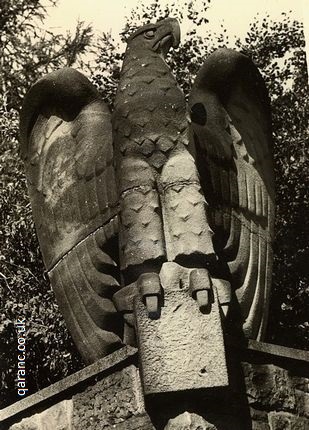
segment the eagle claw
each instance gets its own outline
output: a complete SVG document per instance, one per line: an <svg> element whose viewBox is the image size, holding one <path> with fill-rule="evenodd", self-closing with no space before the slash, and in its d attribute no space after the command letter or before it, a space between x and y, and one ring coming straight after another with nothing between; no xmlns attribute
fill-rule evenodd
<svg viewBox="0 0 309 430"><path fill-rule="evenodd" d="M161 296L161 285L159 275L156 273L143 273L139 278L137 282L138 288L148 312L148 316L152 319L156 319L159 318L160 311L159 300Z"/></svg>
<svg viewBox="0 0 309 430"><path fill-rule="evenodd" d="M210 292L212 287L212 283L207 269L200 268L196 268L191 271L190 276L190 287L191 296L197 301L200 311L204 313L209 310L210 302Z"/></svg>
<svg viewBox="0 0 309 430"><path fill-rule="evenodd" d="M158 318L159 314L159 299L157 295L148 295L150 296L146 296L145 299L146 307L148 312L148 316L152 319L154 319Z"/></svg>
<svg viewBox="0 0 309 430"><path fill-rule="evenodd" d="M196 292L196 298L200 311L203 312L207 311L209 304L209 291L206 289L202 290L200 290Z"/></svg>

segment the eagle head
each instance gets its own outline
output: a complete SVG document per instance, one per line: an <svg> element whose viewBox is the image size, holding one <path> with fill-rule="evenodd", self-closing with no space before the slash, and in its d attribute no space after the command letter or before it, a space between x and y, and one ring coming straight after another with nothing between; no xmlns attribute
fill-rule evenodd
<svg viewBox="0 0 309 430"><path fill-rule="evenodd" d="M177 19L173 18L166 18L168 19L161 20L154 24L150 23L141 27L132 34L127 41L128 49L143 49L151 50L165 57L171 47L178 47L180 40L180 28Z"/></svg>

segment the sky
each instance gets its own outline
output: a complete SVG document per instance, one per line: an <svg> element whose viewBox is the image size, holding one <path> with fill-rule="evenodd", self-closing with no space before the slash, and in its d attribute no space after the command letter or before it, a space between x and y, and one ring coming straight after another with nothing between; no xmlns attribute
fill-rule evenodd
<svg viewBox="0 0 309 430"><path fill-rule="evenodd" d="M296 19L304 21L307 41L307 57L308 59L309 37L309 13L308 0L211 0L207 16L209 20L208 29L215 31L220 31L220 25L223 24L229 35L244 38L249 28L250 23L253 22L258 13L262 17L269 13L271 20L279 19L282 12L292 11L292 16ZM119 33L123 28L125 21L125 16L129 14L132 8L135 8L140 1L138 0L58 0L58 6L53 8L49 8L49 16L45 23L47 27L52 29L58 33L69 30L73 31L78 19L91 24L95 32L111 32L115 39L119 41ZM143 0L144 4L150 4L153 0ZM163 4L172 2L172 0L161 0ZM185 22L182 27L183 32L187 30ZM184 0L177 0L180 3ZM198 3L201 0L194 0Z"/></svg>
<svg viewBox="0 0 309 430"><path fill-rule="evenodd" d="M50 15L46 23L48 26L56 28L59 30L73 29L78 19L91 23L96 30L107 31L111 30L115 34L121 30L124 23L124 16L141 1L137 0L58 0L58 7L49 8ZM249 23L253 20L256 14L264 15L268 12L272 18L278 18L281 12L292 10L294 16L299 19L302 19L305 0L235 0L231 1L227 0L211 0L208 14L211 25L219 29L221 23L224 23L229 32L242 35L247 31ZM172 3L172 0L161 0L162 4L166 4ZM144 0L143 3L150 4L153 0ZM178 0L179 5L182 1Z"/></svg>

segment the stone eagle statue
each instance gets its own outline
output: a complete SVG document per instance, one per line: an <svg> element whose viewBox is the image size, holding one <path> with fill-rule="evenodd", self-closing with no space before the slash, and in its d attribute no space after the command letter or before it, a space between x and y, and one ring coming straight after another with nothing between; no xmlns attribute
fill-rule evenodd
<svg viewBox="0 0 309 430"><path fill-rule="evenodd" d="M217 301L224 330L255 339L261 339L265 331L271 281L274 214L274 189L270 108L266 87L257 69L249 58L232 50L219 49L207 58L195 79L188 103L165 60L167 52L180 43L180 30L177 20L168 18L140 28L129 37L112 115L93 85L80 73L70 68L58 70L37 81L26 95L21 115L21 142L34 218L44 262L59 305L74 340L85 361L90 363L118 348L125 343L132 343L134 322L134 297L140 296L151 322L163 318L165 286L170 283L188 291L188 297L202 315L212 312L212 304Z"/></svg>

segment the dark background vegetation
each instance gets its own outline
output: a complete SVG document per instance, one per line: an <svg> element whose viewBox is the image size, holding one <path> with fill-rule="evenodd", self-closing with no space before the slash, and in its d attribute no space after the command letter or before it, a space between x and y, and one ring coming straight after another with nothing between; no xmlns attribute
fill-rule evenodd
<svg viewBox="0 0 309 430"><path fill-rule="evenodd" d="M14 320L25 317L27 321L27 384L30 394L56 381L81 368L83 364L66 329L44 270L33 223L22 163L19 156L18 131L18 119L23 97L30 85L43 74L64 66L78 67L92 80L111 107L119 75L122 53L110 34L93 35L91 28L83 23L78 23L74 34L56 35L43 28L47 12L41 0L1 0L0 5L0 192L0 352L1 387L0 408L17 400L15 385L17 354L17 344ZM270 92L272 106L277 205L272 298L267 341L300 349L307 349L309 344L308 301L309 292L308 279L308 160L304 151L308 143L308 85L302 24L283 14L279 22L271 22L267 16L255 19L245 40L236 42L237 49L249 55L261 70ZM148 7L141 6L127 17L124 26L125 32L150 20L164 17L168 15L191 20L191 30L183 36L181 46L171 54L168 60L179 83L187 95L192 81L204 58L215 49L228 45L229 36L223 27L219 35L208 31L207 9L210 3L205 1L204 10L195 10L194 2L184 2L169 9L162 9L158 0ZM201 25L205 30L202 37L197 30ZM49 0L49 6L56 6L57 1Z"/></svg>

